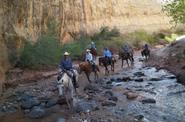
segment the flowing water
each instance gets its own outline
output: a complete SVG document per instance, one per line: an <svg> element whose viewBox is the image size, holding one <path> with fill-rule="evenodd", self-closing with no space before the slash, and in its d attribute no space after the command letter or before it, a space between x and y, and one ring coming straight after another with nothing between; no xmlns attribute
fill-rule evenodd
<svg viewBox="0 0 185 122"><path fill-rule="evenodd" d="M113 82L112 84L116 87L120 87L128 89L135 91L141 96L149 98L152 98L156 100L156 104L143 104L143 103L136 100L132 101L127 101L126 107L124 104L123 108L126 108L125 113L124 111L125 116L131 114L142 115L145 117L145 121L154 122L185 122L185 86L178 83L174 75L169 72L165 70L157 70L156 68L152 67L145 67L142 62L136 61L136 62L132 68L127 68L129 69L124 70L118 74L111 76L113 78L119 78L125 76L129 76L132 80L128 82ZM137 82L133 79L141 79L142 77L143 81L141 82ZM121 95L118 90L117 94L118 98L121 98ZM139 73L138 72L143 75L138 76L133 74ZM138 56L136 60L140 60ZM120 106L123 104L119 104Z"/></svg>

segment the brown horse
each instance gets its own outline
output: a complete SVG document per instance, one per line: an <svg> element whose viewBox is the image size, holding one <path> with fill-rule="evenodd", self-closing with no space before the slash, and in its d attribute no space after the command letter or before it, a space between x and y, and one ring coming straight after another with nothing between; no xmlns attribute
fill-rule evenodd
<svg viewBox="0 0 185 122"><path fill-rule="evenodd" d="M109 70L108 68L109 64L111 67L111 71L115 72L114 71L114 65L116 61L117 60L113 57L110 59L109 59L105 57L100 57L99 60L99 65L103 65L105 68L105 74L109 74Z"/></svg>
<svg viewBox="0 0 185 122"><path fill-rule="evenodd" d="M128 61L132 62L130 63L133 64L134 60L133 56L133 52L127 53L129 52L125 52L120 50L119 53L119 59L123 60L122 61L122 68L123 66L124 60L126 60L128 66L129 66L129 62Z"/></svg>
<svg viewBox="0 0 185 122"><path fill-rule="evenodd" d="M93 57L95 61L98 54L96 49L94 48L90 48L90 52L93 56Z"/></svg>
<svg viewBox="0 0 185 122"><path fill-rule="evenodd" d="M80 75L83 71L84 72L89 82L91 83L90 77L89 77L92 71L93 72L94 72L95 80L99 79L98 78L98 72L100 72L99 68L96 64L95 67L94 71L92 66L89 62L83 62L79 64L79 68L80 72L79 71Z"/></svg>

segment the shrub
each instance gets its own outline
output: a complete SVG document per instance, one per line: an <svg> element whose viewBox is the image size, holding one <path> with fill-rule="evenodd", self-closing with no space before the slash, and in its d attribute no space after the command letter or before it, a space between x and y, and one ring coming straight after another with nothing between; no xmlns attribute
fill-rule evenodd
<svg viewBox="0 0 185 122"><path fill-rule="evenodd" d="M23 67L34 68L38 68L42 66L53 65L57 64L59 62L61 55L61 49L60 44L54 37L46 35L44 35L40 37L37 42L33 44L30 42L26 42L25 46L24 47L21 52L20 57L20 65Z"/></svg>
<svg viewBox="0 0 185 122"><path fill-rule="evenodd" d="M106 26L101 28L100 27L100 32L95 33L91 38L93 40L109 40L113 37L117 37L120 36L120 33L118 29L116 28L110 29L110 28Z"/></svg>

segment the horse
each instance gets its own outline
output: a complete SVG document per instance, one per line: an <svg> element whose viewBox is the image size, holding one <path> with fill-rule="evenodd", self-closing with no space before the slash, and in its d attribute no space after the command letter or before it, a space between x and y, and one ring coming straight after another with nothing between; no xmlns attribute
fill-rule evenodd
<svg viewBox="0 0 185 122"><path fill-rule="evenodd" d="M64 96L64 97L66 100L67 104L69 108L69 109L73 109L73 104L74 106L73 102L76 90L75 89L74 84L73 86L73 81L72 81L73 79L70 72L66 71L63 71L59 73L60 77L57 81L57 85L59 93L59 96ZM76 70L74 70L74 71L76 75L76 81L78 81L78 74Z"/></svg>
<svg viewBox="0 0 185 122"><path fill-rule="evenodd" d="M146 57L145 58L147 61L150 56L150 50L148 49L143 49L141 52L142 57Z"/></svg>
<svg viewBox="0 0 185 122"><path fill-rule="evenodd" d="M90 65L90 63L85 61L86 62L81 62L79 65L79 69L80 75L83 71L84 72L89 82L91 83L90 76L91 72L94 72L95 80L99 79L98 78L98 72L100 72L99 68L96 64L94 70L91 63Z"/></svg>
<svg viewBox="0 0 185 122"><path fill-rule="evenodd" d="M105 74L109 74L108 66L110 65L111 67L111 71L115 72L114 71L114 65L116 61L117 60L113 57L110 59L109 59L106 57L99 57L99 65L102 66L102 64L105 68Z"/></svg>
<svg viewBox="0 0 185 122"><path fill-rule="evenodd" d="M95 61L98 54L96 49L94 48L90 48L90 52L93 56L93 58Z"/></svg>
<svg viewBox="0 0 185 122"><path fill-rule="evenodd" d="M119 53L119 59L123 60L122 61L122 68L123 66L124 61L125 59L129 68L129 62L128 61L132 62L130 63L133 64L134 60L133 55L133 51L129 52L131 53L123 51L120 50Z"/></svg>

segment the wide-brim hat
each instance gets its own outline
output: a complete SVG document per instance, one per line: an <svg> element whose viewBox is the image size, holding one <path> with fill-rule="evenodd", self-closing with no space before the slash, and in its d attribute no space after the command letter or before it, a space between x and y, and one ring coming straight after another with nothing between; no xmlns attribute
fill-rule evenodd
<svg viewBox="0 0 185 122"><path fill-rule="evenodd" d="M86 52L90 52L89 48L88 50L87 48Z"/></svg>
<svg viewBox="0 0 185 122"><path fill-rule="evenodd" d="M67 56L71 54L67 52L64 52L64 56L65 55Z"/></svg>

